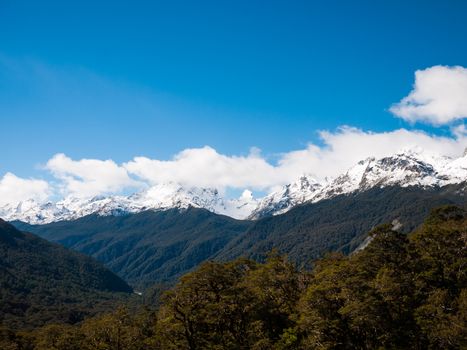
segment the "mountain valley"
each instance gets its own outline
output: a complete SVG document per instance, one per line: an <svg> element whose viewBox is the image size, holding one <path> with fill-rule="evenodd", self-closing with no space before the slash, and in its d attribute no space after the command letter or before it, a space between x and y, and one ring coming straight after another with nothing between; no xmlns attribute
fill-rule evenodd
<svg viewBox="0 0 467 350"><path fill-rule="evenodd" d="M299 180L260 200L253 199L248 195L242 196L242 200L224 200L216 190L191 188L173 184L164 184L127 197L103 197L87 199L68 199L55 203L21 203L13 210L4 209L4 217L9 218L16 227L96 258L121 277L133 285L143 289L155 283L170 282L207 260L229 260L243 256L261 259L273 248L287 254L294 262L305 265L331 251L341 251L348 254L358 248L365 240L365 234L377 225L387 222L397 223L403 232L409 232L419 225L433 207L450 204L466 207L467 154L457 159L434 156L412 151L407 151L379 159L370 158L360 162L343 174L322 184L308 176L302 176ZM222 214L227 208L225 203L229 203L248 220L238 220Z"/></svg>
<svg viewBox="0 0 467 350"><path fill-rule="evenodd" d="M123 302L131 295L132 289L127 283L92 258L47 241L32 234L19 231L9 224L0 219L0 320L10 327L31 327L40 326L47 322L59 322L76 323L91 315L101 312L111 310L116 302Z"/></svg>

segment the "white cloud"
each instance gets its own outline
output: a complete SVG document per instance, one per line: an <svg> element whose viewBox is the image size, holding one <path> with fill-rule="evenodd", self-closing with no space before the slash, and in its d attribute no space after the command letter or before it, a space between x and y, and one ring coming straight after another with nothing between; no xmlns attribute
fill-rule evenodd
<svg viewBox="0 0 467 350"><path fill-rule="evenodd" d="M466 138L467 136L467 128L465 124L461 124L451 128L451 131L453 135L455 135L456 138Z"/></svg>
<svg viewBox="0 0 467 350"><path fill-rule="evenodd" d="M461 155L464 148L467 144L467 136L459 133L457 138L435 136L419 131L411 131L403 129L380 133L367 132L359 129L348 127L343 127L334 132L320 132L323 145L310 144L304 149L282 154L276 164L271 164L256 151L252 152L246 157L222 155L210 147L185 150L176 155L170 160L160 160L143 157L137 157L122 166L131 174L135 175L150 184L172 181L191 186L212 187L223 189L228 187L240 189L247 188L259 190L269 189L293 181L301 175L305 173L314 175L318 179L335 176L345 171L351 166L361 160L371 156L382 157L393 154L403 149L415 148L427 151L431 153L456 157Z"/></svg>
<svg viewBox="0 0 467 350"><path fill-rule="evenodd" d="M15 205L24 200L33 199L40 202L45 200L49 197L51 190L49 185L46 181L35 179L26 179L18 177L11 173L6 173L0 180L0 206L8 204Z"/></svg>
<svg viewBox="0 0 467 350"><path fill-rule="evenodd" d="M368 157L384 157L395 153L403 149L419 149L432 153L454 157L460 157L467 144L467 134L463 125L453 128L453 137L446 137L431 135L424 132L404 129L378 133L366 131L350 127L342 127L333 132L327 131L320 132L321 145L311 143L303 149L280 154L276 163L271 163L256 149L252 149L248 155L242 156L224 155L209 146L184 150L169 160L152 159L145 157L136 157L127 163L119 164L111 160L86 159L74 160L63 154L57 154L47 162L45 169L49 170L57 181L52 186L41 180L22 179L8 173L0 181L0 203L13 203L30 198L45 200L53 190L59 190L63 196L70 195L81 197L88 197L101 194L114 194L130 188L137 190L143 187L166 182L176 182L187 186L206 187L213 187L219 190L232 189L270 190L295 180L302 174L311 174L321 181L326 177L337 176L359 161Z"/></svg>
<svg viewBox="0 0 467 350"><path fill-rule="evenodd" d="M128 187L138 187L142 184L134 180L129 177L126 170L111 160L84 159L78 160L73 160L63 154L57 154L47 162L46 167L60 182L60 190L65 195L70 195L80 197L86 197L104 194L119 192Z"/></svg>
<svg viewBox="0 0 467 350"><path fill-rule="evenodd" d="M418 70L415 74L415 83L412 91L398 103L391 107L390 111L400 118L410 122L415 122L419 121L437 125L447 124L457 120L467 118L467 69L460 66L451 67L445 66L435 66L422 70Z"/></svg>
<svg viewBox="0 0 467 350"><path fill-rule="evenodd" d="M136 157L131 161L123 165L129 172L152 184L171 181L190 186L213 187L223 189L227 187L240 188L251 187L259 189L267 188L282 181L275 167L262 158L257 149L253 149L248 156L228 156L219 153L211 147L206 146L202 148L187 149L177 154L170 160L160 160L143 157Z"/></svg>
<svg viewBox="0 0 467 350"><path fill-rule="evenodd" d="M467 145L467 136L459 134L457 138L435 136L419 131L412 131L404 129L378 133L370 132L350 127L342 127L334 132L325 131L320 133L324 146L320 147L311 143L306 149L292 152L285 154L281 160L278 169L287 174L294 175L302 173L311 173L319 179L335 176L345 171L360 160L370 157L382 157L391 155L403 149L417 149L431 153L455 157L461 156L463 150Z"/></svg>

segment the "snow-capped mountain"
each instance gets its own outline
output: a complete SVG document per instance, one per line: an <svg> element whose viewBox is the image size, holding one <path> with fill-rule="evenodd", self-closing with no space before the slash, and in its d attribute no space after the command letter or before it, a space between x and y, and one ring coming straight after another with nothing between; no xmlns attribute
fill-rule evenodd
<svg viewBox="0 0 467 350"><path fill-rule="evenodd" d="M315 196L322 189L323 185L309 175L303 175L296 181L283 187L277 191L270 194L260 200L257 207L250 214L249 218L256 219L261 217L280 214L285 212L299 204L312 200Z"/></svg>
<svg viewBox="0 0 467 350"><path fill-rule="evenodd" d="M249 218L256 219L267 216L281 214L300 204L307 202L315 202L342 194L346 194L358 191L364 191L374 187L383 187L393 185L397 185L402 187L413 186L428 187L437 186L441 187L450 184L467 182L467 152L462 157L455 159L439 156L429 155L419 151L407 150L388 157L378 159L370 158L361 161L351 168L345 173L324 183L320 184L308 176L302 176L298 181L270 194L261 200L258 206L252 213Z"/></svg>
<svg viewBox="0 0 467 350"><path fill-rule="evenodd" d="M122 215L140 212L146 210L164 210L173 208L184 209L190 207L204 208L213 212L237 218L244 218L249 215L257 203L249 191L245 191L240 198L227 200L221 197L217 189L203 188L187 188L174 183L159 184L144 191L127 196L101 196L90 198L67 197L57 202L39 203L33 200L24 201L14 205L8 205L0 208L0 217L8 221L18 220L33 224L43 224L58 221L71 220L95 213L101 215Z"/></svg>
<svg viewBox="0 0 467 350"><path fill-rule="evenodd" d="M378 159L370 158L361 161L339 176L321 183L309 175L303 175L298 180L279 189L259 200L254 198L248 189L237 199L225 199L216 189L206 188L185 187L175 183L160 184L138 193L128 196L102 196L90 198L80 198L68 197L57 202L37 203L33 199L0 208L0 217L8 221L19 220L34 224L42 224L57 221L76 219L94 213L101 215L119 215L135 213L146 210L164 210L172 208L186 209L191 206L206 209L216 213L240 219L257 219L286 212L295 206L308 202L315 202L342 194L364 191L374 187L383 187L392 185L430 187L467 182L467 153L456 159L447 157L430 155L420 151L407 150L391 156Z"/></svg>

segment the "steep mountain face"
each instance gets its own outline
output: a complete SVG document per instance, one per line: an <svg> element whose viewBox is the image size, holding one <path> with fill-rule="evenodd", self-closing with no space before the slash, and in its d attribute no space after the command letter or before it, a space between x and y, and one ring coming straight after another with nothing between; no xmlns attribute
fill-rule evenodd
<svg viewBox="0 0 467 350"><path fill-rule="evenodd" d="M156 282L171 280L191 269L220 251L234 238L247 230L252 223L248 221L239 221L226 216L218 215L204 209L189 207L185 209L170 209L162 211L147 211L125 216L103 216L94 214L72 221L64 221L41 225L32 225L16 222L15 225L19 228L33 232L47 239L91 256L102 262L114 272L136 286L144 287Z"/></svg>
<svg viewBox="0 0 467 350"><path fill-rule="evenodd" d="M269 216L281 214L300 204L313 200L323 187L319 182L310 176L303 175L296 181L283 187L279 190L268 195L259 201L258 205L251 213L248 218L253 220Z"/></svg>
<svg viewBox="0 0 467 350"><path fill-rule="evenodd" d="M356 191L349 194L339 195L313 203L311 202L300 205L283 214L256 220L246 232L232 240L226 247L215 256L216 259L229 260L242 256L262 259L271 249L276 248L298 263L307 264L329 251L341 251L345 253L349 253L365 244L366 234L375 226L384 223L392 223L403 232L409 232L420 224L432 208L452 204L467 208L467 182L459 184L453 184L440 187L430 187L389 185L382 187L372 187L365 191Z"/></svg>
<svg viewBox="0 0 467 350"><path fill-rule="evenodd" d="M51 243L30 233L22 232L0 219L0 323L6 323L9 327L31 325L39 325L47 321L77 322L87 314L105 310L105 303L128 295L132 290L124 281L93 259L84 255L69 250L59 245Z"/></svg>
<svg viewBox="0 0 467 350"><path fill-rule="evenodd" d="M256 219L284 213L299 204L310 202L315 203L321 200L328 199L343 194L349 194L355 192L363 192L372 188L382 188L395 185L400 187L417 186L424 188L433 187L440 187L451 184L457 184L467 181L467 153L462 157L455 159L435 156L413 151L405 151L392 156L379 159L371 158L361 161L345 173L326 183L320 184L308 176L304 176L298 181L278 191L267 196L260 201L258 206L252 213L249 218Z"/></svg>

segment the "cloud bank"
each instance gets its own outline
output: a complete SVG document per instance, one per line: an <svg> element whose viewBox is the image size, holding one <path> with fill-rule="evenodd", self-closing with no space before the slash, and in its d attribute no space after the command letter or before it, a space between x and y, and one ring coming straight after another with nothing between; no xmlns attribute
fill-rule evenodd
<svg viewBox="0 0 467 350"><path fill-rule="evenodd" d="M137 157L122 165L126 170L149 184L154 184L173 181L184 185L204 187L214 187L222 190L227 187L238 188L250 187L257 189L263 189L274 185L283 180L277 172L276 167L266 161L257 150L252 150L248 156L230 156L221 154L209 146L202 147L204 148L187 149L177 154L170 160L160 160L143 157Z"/></svg>
<svg viewBox="0 0 467 350"><path fill-rule="evenodd" d="M419 70L415 72L415 82L412 91L398 103L391 107L390 111L399 117L409 122L424 122L436 125L448 124L454 121L467 118L467 69L460 66L451 67L445 66L434 66L423 70Z"/></svg>
<svg viewBox="0 0 467 350"><path fill-rule="evenodd" d="M40 202L46 200L51 193L51 189L49 185L46 181L34 179L26 179L18 177L11 173L6 173L0 180L0 206L10 204L14 205L24 200L33 199Z"/></svg>
<svg viewBox="0 0 467 350"><path fill-rule="evenodd" d="M420 131L411 131L404 129L381 133L373 133L350 127L342 127L334 132L321 132L320 136L323 143L321 147L311 143L304 149L285 153L280 156L276 164L269 162L257 152L252 152L247 156L242 157L219 154L216 150L208 146L201 148L184 150L176 155L170 160L160 160L143 157L135 157L132 161L122 164L129 174L137 177L146 183L153 184L170 181L174 181L190 186L213 187L221 189L228 188L248 188L256 190L268 190L276 186L285 184L293 181L303 174L310 174L321 180L327 177L333 177L343 172L359 161L371 156L380 157L391 155L402 149L413 148L423 149L430 153L452 156L460 156L466 141L465 136L454 138L433 136Z"/></svg>
<svg viewBox="0 0 467 350"><path fill-rule="evenodd" d="M130 178L126 170L111 160L86 159L74 160L63 154L57 154L47 162L46 167L59 182L59 188L62 194L78 197L89 197L97 195L112 193L117 193L129 187L138 187L142 184Z"/></svg>
<svg viewBox="0 0 467 350"><path fill-rule="evenodd" d="M58 182L54 187L43 180L23 179L7 173L0 182L0 203L10 203L31 198L44 201L54 190L63 196L88 197L107 194L117 194L129 189L135 190L166 182L176 182L186 186L217 188L221 191L229 189L268 191L293 181L303 174L309 174L320 180L340 174L359 161L368 157L384 157L405 149L419 149L429 153L454 157L460 157L467 144L467 135L463 128L453 137L444 137L431 135L421 131L402 129L387 132L377 133L350 127L342 127L333 132L324 131L320 133L322 145L310 143L306 148L285 153L279 155L277 161L272 163L255 148L246 156L225 155L208 146L184 150L168 160L153 159L145 157L136 157L130 161L119 164L111 160L88 159L74 160L63 154L57 154L48 161L45 167Z"/></svg>
<svg viewBox="0 0 467 350"><path fill-rule="evenodd" d="M0 205L16 203L26 199L45 200L52 195L83 197L121 193L129 190L133 191L165 182L175 182L186 186L215 188L221 191L229 189L267 191L296 180L300 175L309 174L320 180L337 176L359 161L369 157L384 157L405 149L418 149L434 154L460 158L467 145L467 130L464 123L454 123L467 117L467 69L460 67L436 66L415 72L415 84L409 95L390 108L391 112L408 122L425 122L435 125L450 124L451 136L439 136L416 130L401 129L379 133L343 126L333 131L319 132L320 144L310 143L303 149L283 153L275 156L273 161L254 148L245 156L222 154L208 146L183 150L168 160L154 159L140 156L119 164L112 160L84 159L75 160L61 153L54 155L43 168L56 180L51 183L35 179L22 179L8 172L0 181Z"/></svg>

